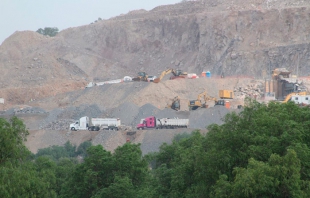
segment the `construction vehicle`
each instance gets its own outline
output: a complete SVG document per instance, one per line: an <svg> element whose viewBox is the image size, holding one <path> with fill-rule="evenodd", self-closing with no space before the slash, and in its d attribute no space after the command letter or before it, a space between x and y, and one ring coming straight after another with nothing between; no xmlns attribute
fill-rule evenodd
<svg viewBox="0 0 310 198"><path fill-rule="evenodd" d="M301 106L309 106L310 104L310 95L292 95L290 99L290 101L292 101L296 104L300 105Z"/></svg>
<svg viewBox="0 0 310 198"><path fill-rule="evenodd" d="M307 95L307 92L305 91L301 91L303 92L293 92L287 95L284 100L283 103L285 103L289 101L290 99L291 101L292 96L298 95L303 96Z"/></svg>
<svg viewBox="0 0 310 198"><path fill-rule="evenodd" d="M157 118L153 116L148 117L143 119L142 118L139 124L137 125L137 129L138 129L142 130L146 128L153 128L160 129L167 128L165 129L183 128L187 128L189 125L189 119L184 119L172 118L174 119L168 118Z"/></svg>
<svg viewBox="0 0 310 198"><path fill-rule="evenodd" d="M147 82L148 80L148 74L145 72L139 72L137 77L132 78L132 81L143 81Z"/></svg>
<svg viewBox="0 0 310 198"><path fill-rule="evenodd" d="M226 104L225 100L222 99L218 100L217 98L213 97L207 95L206 91L198 95L197 100L190 100L188 104L189 108L189 110L195 110L199 108L208 108L207 101L214 101L215 103L214 107L215 106L219 106L218 105L222 106L226 106ZM203 103L201 99L201 98L203 97Z"/></svg>
<svg viewBox="0 0 310 198"><path fill-rule="evenodd" d="M222 99L233 99L234 98L234 94L232 90L219 90L219 97Z"/></svg>
<svg viewBox="0 0 310 198"><path fill-rule="evenodd" d="M172 75L174 76L170 77L171 80L177 78L185 78L187 76L187 72L181 72L183 71L179 69L173 70L175 69L168 69L164 71L163 71L159 77L155 79L154 80L153 82L157 83L161 81L164 76L170 73L174 74Z"/></svg>
<svg viewBox="0 0 310 198"><path fill-rule="evenodd" d="M180 100L179 96L177 96L172 99L172 103L167 105L167 107L173 109L177 111L180 110Z"/></svg>
<svg viewBox="0 0 310 198"><path fill-rule="evenodd" d="M81 130L99 131L100 129L107 130L118 130L121 125L121 123L120 119L116 118L90 118L86 116L85 116L83 117L82 117L74 123L70 124L70 128L72 131Z"/></svg>
<svg viewBox="0 0 310 198"><path fill-rule="evenodd" d="M195 110L199 108L207 108L208 106L206 104L206 100L207 102L206 97L207 99L206 91L202 92L204 93L199 94L196 100L191 100L188 102L189 110ZM203 97L204 101L203 103L201 99L201 98Z"/></svg>

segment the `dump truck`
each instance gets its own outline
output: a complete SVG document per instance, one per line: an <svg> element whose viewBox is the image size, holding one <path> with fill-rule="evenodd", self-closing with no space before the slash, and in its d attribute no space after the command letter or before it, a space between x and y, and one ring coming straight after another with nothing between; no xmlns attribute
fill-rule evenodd
<svg viewBox="0 0 310 198"><path fill-rule="evenodd" d="M144 130L142 129L149 128L164 129L164 128L168 129L181 128L187 128L189 125L189 119L170 118L157 118L153 116L152 116L141 119L140 123L137 125L137 129Z"/></svg>
<svg viewBox="0 0 310 198"><path fill-rule="evenodd" d="M222 99L233 99L234 98L234 94L232 90L219 90L219 97Z"/></svg>
<svg viewBox="0 0 310 198"><path fill-rule="evenodd" d="M82 117L74 123L70 124L70 129L73 131L80 130L99 131L100 129L107 130L119 130L119 129L121 125L121 120L118 118L90 118L86 116L85 116L83 117Z"/></svg>

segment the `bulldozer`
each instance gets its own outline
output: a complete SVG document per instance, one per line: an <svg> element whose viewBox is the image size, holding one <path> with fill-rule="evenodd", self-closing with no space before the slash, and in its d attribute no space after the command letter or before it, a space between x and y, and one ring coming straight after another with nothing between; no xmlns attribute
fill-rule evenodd
<svg viewBox="0 0 310 198"><path fill-rule="evenodd" d="M148 79L148 74L145 72L139 72L137 77L132 78L133 81L143 81L147 82L148 81L147 77Z"/></svg>
<svg viewBox="0 0 310 198"><path fill-rule="evenodd" d="M189 108L189 110L195 110L199 108L208 108L207 101L214 101L215 103L214 107L215 106L219 106L217 105L224 106L225 106L225 100L222 99L218 100L217 98L213 97L207 95L206 91L204 91L204 92L198 95L197 100L190 100L188 104ZM203 103L201 99L201 98L203 97Z"/></svg>
<svg viewBox="0 0 310 198"><path fill-rule="evenodd" d="M172 99L172 103L167 105L167 107L175 110L178 111L180 110L180 100L179 96L177 96Z"/></svg>
<svg viewBox="0 0 310 198"><path fill-rule="evenodd" d="M170 73L174 74L172 75L174 76L170 77L170 79L181 78L185 78L187 74L187 72L181 72L183 71L179 69L173 70L175 69L168 69L164 71L163 71L159 77L153 80L155 81L152 82L156 83L160 82L164 76Z"/></svg>

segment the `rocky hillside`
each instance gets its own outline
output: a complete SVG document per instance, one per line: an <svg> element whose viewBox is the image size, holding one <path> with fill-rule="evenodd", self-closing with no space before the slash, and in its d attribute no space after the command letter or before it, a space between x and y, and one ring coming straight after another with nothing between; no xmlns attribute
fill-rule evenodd
<svg viewBox="0 0 310 198"><path fill-rule="evenodd" d="M46 37L32 31L17 32L5 40L0 47L0 71L2 75L0 82L0 96L6 99L7 104L23 104L36 99L82 88L88 81L98 81L121 78L126 75L135 76L138 71L145 71L149 74L157 75L166 68L180 68L187 72L200 73L207 70L211 71L214 75L246 75L259 78L268 76L271 69L278 67L284 67L300 75L310 75L310 33L310 1L296 0L292 1L286 0L281 1L271 0L230 1L224 0L205 0L203 1L193 1L166 6L160 6L150 11L140 10L80 27L70 28L60 32L56 37Z"/></svg>

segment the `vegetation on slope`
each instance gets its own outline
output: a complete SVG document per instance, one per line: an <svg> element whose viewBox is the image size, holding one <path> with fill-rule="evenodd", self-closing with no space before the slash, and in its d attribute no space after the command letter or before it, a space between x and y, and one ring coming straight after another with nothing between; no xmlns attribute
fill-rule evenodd
<svg viewBox="0 0 310 198"><path fill-rule="evenodd" d="M31 154L24 146L22 141L27 134L24 124L14 116L9 122L0 118L0 149L1 153L0 170L0 197L306 197L310 192L310 151L309 147L310 131L310 108L301 108L291 102L284 104L277 103L261 104L250 101L240 114L231 113L227 115L223 125L211 125L208 132L205 136L195 130L190 136L182 135L178 136L171 145L163 144L158 152L143 157L139 145L127 143L117 149L112 153L105 150L101 145L91 146L89 142L77 149L68 142L64 147L53 147L41 150L35 155ZM83 155L84 159L80 163L76 159L76 155Z"/></svg>

